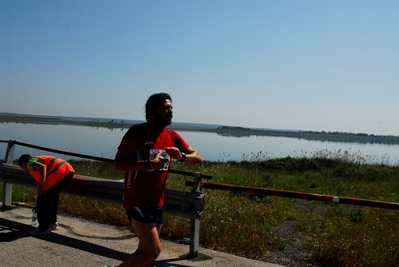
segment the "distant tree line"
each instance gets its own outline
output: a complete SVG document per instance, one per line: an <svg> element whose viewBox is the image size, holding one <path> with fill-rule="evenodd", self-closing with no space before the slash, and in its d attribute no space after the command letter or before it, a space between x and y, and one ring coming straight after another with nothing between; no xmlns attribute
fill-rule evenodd
<svg viewBox="0 0 399 267"><path fill-rule="evenodd" d="M216 128L199 127L191 126L173 126L172 123L171 128L184 131L209 132L213 132L219 135L229 137L269 136L294 138L319 141L342 142L349 142L367 144L376 144L399 145L399 136L387 135L378 135L363 133L335 132L327 132L323 131L319 132L313 131L288 131L280 130L254 129L237 126L220 126ZM112 119L107 121L95 120L63 119L62 117L50 116L45 117L29 115L12 115L0 113L0 123L8 122L23 123L52 124L60 124L77 125L95 127L102 127L111 129L118 128L128 128L133 125L124 122L123 120L119 121Z"/></svg>

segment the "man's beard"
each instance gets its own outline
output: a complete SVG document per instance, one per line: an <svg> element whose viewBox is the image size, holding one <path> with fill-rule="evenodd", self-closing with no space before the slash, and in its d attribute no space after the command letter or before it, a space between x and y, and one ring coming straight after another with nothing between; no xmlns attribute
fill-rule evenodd
<svg viewBox="0 0 399 267"><path fill-rule="evenodd" d="M171 120L164 119L160 114L156 112L154 118L154 124L155 126L160 128L164 128L172 123Z"/></svg>

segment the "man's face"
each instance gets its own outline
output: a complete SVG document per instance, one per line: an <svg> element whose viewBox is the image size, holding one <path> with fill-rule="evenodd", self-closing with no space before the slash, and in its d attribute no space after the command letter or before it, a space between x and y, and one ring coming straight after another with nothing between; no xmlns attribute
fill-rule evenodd
<svg viewBox="0 0 399 267"><path fill-rule="evenodd" d="M156 111L154 115L154 124L159 127L163 128L172 123L173 113L173 106L171 101L169 100L165 100L164 104L157 107Z"/></svg>

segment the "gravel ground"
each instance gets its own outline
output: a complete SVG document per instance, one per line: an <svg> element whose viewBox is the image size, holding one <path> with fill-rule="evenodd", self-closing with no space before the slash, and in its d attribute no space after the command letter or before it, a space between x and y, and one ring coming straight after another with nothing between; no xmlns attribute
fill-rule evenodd
<svg viewBox="0 0 399 267"><path fill-rule="evenodd" d="M280 250L273 251L261 258L255 258L256 261L264 262L264 265L269 266L268 263L272 265L274 264L289 267L324 267L323 265L309 261L309 252L307 246L307 239L312 233L309 231L298 231L298 226L296 221L286 221L281 224L270 231L271 236L275 236L283 240L287 241L287 246ZM305 212L317 212L322 213L324 212L324 208L307 201L300 201L297 205L299 210ZM26 216L29 220L30 212L28 208ZM171 244L169 244L165 247L171 249ZM26 221L27 220L24 216L22 220ZM213 261L216 262L216 256ZM22 217L16 219L21 220ZM66 230L67 227L63 226ZM214 253L218 253L216 250ZM1 263L0 266L4 266Z"/></svg>
<svg viewBox="0 0 399 267"><path fill-rule="evenodd" d="M27 266L32 267L77 266L97 267L107 265L117 265L124 260L137 248L138 240L132 232L127 229L97 223L61 214L58 216L60 228L45 236L34 237L28 234L33 228L30 224L32 213L30 208L19 206L9 209L0 210L0 267L23 267ZM189 250L188 245L165 240L161 240L162 252L155 262L145 266L150 267L251 267L286 267L286 266L250 259L199 247L199 257L193 258L187 257Z"/></svg>

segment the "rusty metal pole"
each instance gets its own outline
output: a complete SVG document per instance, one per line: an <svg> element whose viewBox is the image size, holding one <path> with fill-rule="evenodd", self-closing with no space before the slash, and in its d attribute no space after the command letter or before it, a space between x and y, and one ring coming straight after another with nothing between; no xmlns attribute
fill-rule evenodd
<svg viewBox="0 0 399 267"><path fill-rule="evenodd" d="M202 184L204 188L227 191L236 192L267 195L283 197L294 198L309 200L321 201L328 202L345 204L363 206L374 207L388 209L399 210L399 203L393 202L389 202L356 198L341 197L330 195L315 194L303 192L299 192L282 190L262 188L258 188L246 186L241 186L229 184L221 184L215 183L203 182ZM194 183L191 181L186 181L186 185L188 186Z"/></svg>

